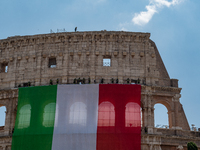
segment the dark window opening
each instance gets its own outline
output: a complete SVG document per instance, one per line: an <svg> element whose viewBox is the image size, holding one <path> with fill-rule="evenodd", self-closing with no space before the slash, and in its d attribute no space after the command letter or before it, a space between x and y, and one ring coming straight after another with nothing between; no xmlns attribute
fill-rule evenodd
<svg viewBox="0 0 200 150"><path fill-rule="evenodd" d="M131 79L131 83L133 84L137 84L137 80Z"/></svg>
<svg viewBox="0 0 200 150"><path fill-rule="evenodd" d="M8 63L2 63L1 66L1 72L3 72L7 73L8 71Z"/></svg>
<svg viewBox="0 0 200 150"><path fill-rule="evenodd" d="M23 83L23 87L28 87L29 85L29 83Z"/></svg>
<svg viewBox="0 0 200 150"><path fill-rule="evenodd" d="M49 58L49 68L56 68L56 58Z"/></svg>

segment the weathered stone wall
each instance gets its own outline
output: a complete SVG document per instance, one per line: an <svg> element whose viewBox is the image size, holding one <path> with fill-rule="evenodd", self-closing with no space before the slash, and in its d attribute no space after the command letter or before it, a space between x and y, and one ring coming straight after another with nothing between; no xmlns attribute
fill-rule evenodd
<svg viewBox="0 0 200 150"><path fill-rule="evenodd" d="M150 33L120 32L113 32L102 31L98 32L89 32L57 33L29 36L24 36L10 37L6 39L0 40L0 106L6 106L6 115L5 126L0 128L0 149L6 150L11 148L12 132L14 127L17 109L18 91L18 86L32 86L49 85L51 79L55 85L58 79L60 84L72 84L75 78L83 82L84 77L87 84L90 77L91 83L100 83L103 77L105 83L111 83L112 77L115 83L117 78L120 84L127 84L128 77L130 82L136 82L142 85L141 101L142 115L142 141L141 146L142 150L155 150L166 149L171 150L175 149L179 146L185 148L188 141L195 141L200 148L200 133L196 132L190 131L189 125L182 106L179 99L181 90L178 86L178 80L170 78L154 42L149 39ZM158 103L163 104L168 110L169 129L156 129L154 123L154 105ZM103 58L111 58L111 66L103 66ZM49 63L52 58L56 59L56 63L54 67L49 67ZM8 70L4 69L7 65Z"/></svg>
<svg viewBox="0 0 200 150"><path fill-rule="evenodd" d="M149 39L150 35L149 33L118 32L76 32L72 33L68 33L46 34L42 35L11 37L0 41L0 60L1 64L8 64L8 73L0 73L0 79L1 89L17 87L21 84L31 81L31 85L48 85L51 78L55 84L57 77L61 83L73 83L74 78L85 78L87 83L87 79L90 78L93 84L94 80L99 83L102 77L106 83L110 83L111 78L119 79L119 83L125 83L127 78L136 80L139 78L141 82L148 85L171 86L171 82L154 42ZM49 68L48 63L49 63L49 59L54 57L56 58L56 68ZM107 67L103 66L103 58L111 58L111 66Z"/></svg>
<svg viewBox="0 0 200 150"><path fill-rule="evenodd" d="M18 89L12 89L8 90L0 90L0 106L5 106L6 108L6 112L5 126L0 131L0 150L11 150L12 132L14 127L16 115L17 109L18 93Z"/></svg>

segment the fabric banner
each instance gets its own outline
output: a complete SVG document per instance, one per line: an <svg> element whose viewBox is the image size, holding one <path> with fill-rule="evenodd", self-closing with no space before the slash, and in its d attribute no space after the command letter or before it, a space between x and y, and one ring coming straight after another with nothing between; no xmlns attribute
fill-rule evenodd
<svg viewBox="0 0 200 150"><path fill-rule="evenodd" d="M56 115L54 131L53 137L53 141L52 150L62 150L66 149L73 150L96 150L96 137L97 125L98 105L98 101L99 85L87 85L62 85L58 86L57 102L56 109Z"/></svg>
<svg viewBox="0 0 200 150"><path fill-rule="evenodd" d="M17 115L15 124L14 133L12 139L12 150L50 150L52 146L52 138L54 126L56 99L57 90L57 86L53 85L54 86L48 86L42 87L44 86L35 87L23 88L19 88L19 95L18 100Z"/></svg>
<svg viewBox="0 0 200 150"><path fill-rule="evenodd" d="M18 107L17 114L12 142L12 150L64 150L62 149L71 150L140 150L141 140L141 126L140 107L141 85L102 84L88 84L86 85L61 85L20 88L19 90Z"/></svg>
<svg viewBox="0 0 200 150"><path fill-rule="evenodd" d="M140 150L141 144L141 119L140 102L141 92L140 85L120 85L116 84L106 85L103 84L99 86L99 108L98 117L97 140L97 150Z"/></svg>

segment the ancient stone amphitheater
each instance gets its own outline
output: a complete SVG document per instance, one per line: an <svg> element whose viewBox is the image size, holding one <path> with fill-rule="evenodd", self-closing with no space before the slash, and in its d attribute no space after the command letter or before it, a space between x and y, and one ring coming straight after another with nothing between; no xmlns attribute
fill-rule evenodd
<svg viewBox="0 0 200 150"><path fill-rule="evenodd" d="M95 84L102 83L110 83L129 84L134 83L141 84L142 88L141 103L142 118L141 145L141 150L167 150L186 149L187 142L194 141L200 148L200 132L196 131L191 131L182 106L179 99L181 90L178 86L178 80L170 78L161 58L155 43L150 38L150 33L101 31L91 32L72 32L56 33L27 36L15 36L0 40L0 106L6 106L6 113L5 126L0 127L0 150L11 150L12 134L15 122L18 98L18 87L29 86L36 86L54 84L70 84L79 82ZM168 109L168 114L169 128L156 128L154 122L154 105L158 103L162 104Z"/></svg>

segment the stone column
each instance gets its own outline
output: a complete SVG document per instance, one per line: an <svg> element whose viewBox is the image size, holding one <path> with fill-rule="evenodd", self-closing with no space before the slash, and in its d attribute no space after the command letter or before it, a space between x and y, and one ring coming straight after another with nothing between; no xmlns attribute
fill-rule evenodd
<svg viewBox="0 0 200 150"><path fill-rule="evenodd" d="M151 83L151 79L149 78L149 74L147 70L148 70L149 66L149 65L148 61L149 63L148 57L149 45L149 41L148 40L144 42L146 43L143 44L144 49L143 53L144 51L144 74L146 78L145 81L147 85L150 85Z"/></svg>
<svg viewBox="0 0 200 150"><path fill-rule="evenodd" d="M68 68L68 61L67 56L69 55L65 54L63 55L65 56L62 56L64 60L64 66L62 63L63 70L62 73L62 82L60 83L64 84L67 84L68 82L68 70L67 72ZM65 58L66 59L64 59L64 58Z"/></svg>
<svg viewBox="0 0 200 150"><path fill-rule="evenodd" d="M92 40L90 52L90 73L91 83L94 83L94 80L96 80L96 70L95 67L96 69L95 64L95 60L96 62L95 57L95 49L94 51L95 47L95 43L94 34L92 37Z"/></svg>
<svg viewBox="0 0 200 150"><path fill-rule="evenodd" d="M118 70L118 79L120 84L123 84L123 71L122 67L123 69L122 64L123 64L122 61L122 56L119 56L118 61L118 67L119 65ZM118 53L118 55L123 55L120 53Z"/></svg>
<svg viewBox="0 0 200 150"><path fill-rule="evenodd" d="M153 112L155 111L152 111L152 108L148 107L148 126L147 124L148 128L148 133L153 133L154 123L154 119L152 113Z"/></svg>
<svg viewBox="0 0 200 150"><path fill-rule="evenodd" d="M144 115L143 122L144 120L143 124L145 128L146 127L148 126L148 111L146 110L149 110L145 107L144 109L143 107L143 117Z"/></svg>
<svg viewBox="0 0 200 150"><path fill-rule="evenodd" d="M154 123L154 108L152 108L151 103L151 97L152 97L151 93L147 93L146 95L145 93L145 104L143 109L145 110L143 110L144 116L143 114L144 118L144 124L143 122L145 128L146 126L148 130L148 133L153 133Z"/></svg>
<svg viewBox="0 0 200 150"><path fill-rule="evenodd" d="M142 108L142 113L141 120L142 118L141 123L142 127L145 127L145 120L144 115L145 117L144 112L145 114L145 108Z"/></svg>
<svg viewBox="0 0 200 150"><path fill-rule="evenodd" d="M16 98L13 97L13 98L9 100L12 101L11 113L10 118L11 116L10 121L10 132L9 130L10 134L12 134L13 129L14 129L16 117L17 112L17 108L16 110L18 103L18 98L14 97Z"/></svg>
<svg viewBox="0 0 200 150"><path fill-rule="evenodd" d="M152 102L151 104L152 98L152 94L150 93L148 93L147 97L148 95L148 119L149 117L148 126L148 133L153 133L154 123L154 108L152 106Z"/></svg>
<svg viewBox="0 0 200 150"><path fill-rule="evenodd" d="M155 108L151 108L151 126L154 127L155 127L154 121L155 122L154 116L154 112Z"/></svg>
<svg viewBox="0 0 200 150"><path fill-rule="evenodd" d="M169 109L167 113L168 115L169 127L170 128L172 128L173 124L172 126L172 113L174 113L170 110Z"/></svg>
<svg viewBox="0 0 200 150"><path fill-rule="evenodd" d="M175 124L175 128L176 128L180 129L179 120L179 114L178 110L180 103L179 98L182 96L179 94L175 94L175 95L172 99L172 100L174 103L174 110Z"/></svg>
<svg viewBox="0 0 200 150"><path fill-rule="evenodd" d="M68 74L67 73L68 61L67 56L69 55L62 53L65 51L65 47L64 43L60 46L61 48L61 52L59 53L57 58L59 58L56 60L60 61L60 68L62 68L62 76L61 81L58 81L63 84L67 84L68 79L67 76Z"/></svg>
<svg viewBox="0 0 200 150"><path fill-rule="evenodd" d="M41 81L42 83L41 78L41 64L42 58L40 54L38 54L35 59L36 59L36 68L35 81L35 85L37 86L41 85ZM43 85L46 84L48 83L43 83Z"/></svg>

